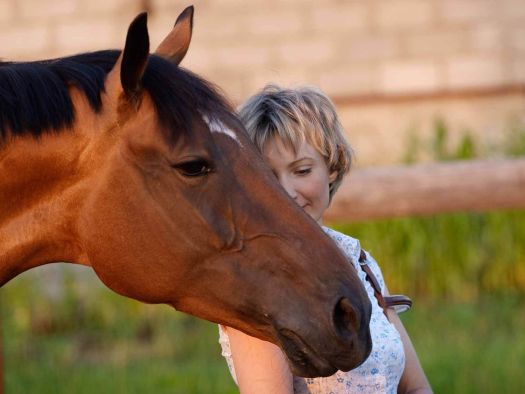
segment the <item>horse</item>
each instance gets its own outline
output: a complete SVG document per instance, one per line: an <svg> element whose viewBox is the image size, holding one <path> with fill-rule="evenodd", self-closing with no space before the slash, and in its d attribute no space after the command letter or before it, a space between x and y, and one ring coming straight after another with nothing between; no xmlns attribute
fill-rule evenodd
<svg viewBox="0 0 525 394"><path fill-rule="evenodd" d="M52 262L74 263L91 267L105 285L117 293L142 302L168 304L185 313L242 330L248 334L278 345L284 351L293 373L304 377L325 376L360 365L371 351L369 324L371 305L356 273L338 247L326 236L318 224L300 209L280 186L249 139L232 107L213 85L178 65L188 50L192 33L194 7L188 7L178 16L175 25L154 53L150 53L146 13L139 14L129 26L123 50L103 50L48 60L0 63L0 286L28 269Z"/></svg>

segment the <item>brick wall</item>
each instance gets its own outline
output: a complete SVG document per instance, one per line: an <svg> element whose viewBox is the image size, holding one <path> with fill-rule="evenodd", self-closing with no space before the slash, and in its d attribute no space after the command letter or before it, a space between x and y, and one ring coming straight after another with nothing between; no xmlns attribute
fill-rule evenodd
<svg viewBox="0 0 525 394"><path fill-rule="evenodd" d="M194 0L196 9L193 41L183 65L217 83L234 102L240 102L269 82L291 85L305 83L318 85L333 97L338 105L347 131L364 164L396 161L401 156L409 132L429 133L434 117L440 116L448 120L453 134L470 127L488 142L497 139L511 122L525 122L523 90L517 92L516 87L525 85L525 1L519 0L332 0ZM122 47L128 24L141 9L148 8L151 41L153 49L169 30L180 11L190 3L178 0L0 0L0 58L21 60L54 57L88 50ZM509 91L460 99L446 96L450 92L492 89L506 86L515 87ZM345 98L373 97L377 95L391 97L416 95L417 99L392 102L368 100L367 104L353 105ZM445 98L435 98L435 92L445 92Z"/></svg>

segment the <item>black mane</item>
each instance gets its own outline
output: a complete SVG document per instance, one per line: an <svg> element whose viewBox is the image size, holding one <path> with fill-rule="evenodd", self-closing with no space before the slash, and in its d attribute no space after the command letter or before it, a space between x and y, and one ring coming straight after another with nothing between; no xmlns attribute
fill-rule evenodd
<svg viewBox="0 0 525 394"><path fill-rule="evenodd" d="M8 132L15 136L30 135L37 137L46 132L51 132L71 127L75 119L75 111L68 89L71 84L83 92L94 112L100 112L102 106L101 97L106 76L114 65L120 53L116 50L104 50L55 59L31 62L0 62L0 142L6 138ZM152 55L149 59L142 81L143 87L151 96L160 122L166 129L171 131L170 140L176 139L175 131L191 129L192 118L200 112L221 117L230 117L231 108L214 87L194 74L177 66L158 56Z"/></svg>

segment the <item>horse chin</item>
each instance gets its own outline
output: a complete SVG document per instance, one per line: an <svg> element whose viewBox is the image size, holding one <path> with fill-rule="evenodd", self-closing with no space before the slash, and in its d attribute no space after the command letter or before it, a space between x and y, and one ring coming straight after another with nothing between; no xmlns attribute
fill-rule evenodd
<svg viewBox="0 0 525 394"><path fill-rule="evenodd" d="M279 331L279 335L282 347L287 357L288 363L293 375L310 378L319 377L324 377L333 375L338 369L330 364L327 360L317 354L296 334L289 330L283 329Z"/></svg>
<svg viewBox="0 0 525 394"><path fill-rule="evenodd" d="M310 378L327 377L332 375L337 372L337 368L333 367L325 362L320 363L316 362L315 364L311 361L309 361L305 364L292 364L289 358L288 361L291 371L294 376L298 376L306 378Z"/></svg>

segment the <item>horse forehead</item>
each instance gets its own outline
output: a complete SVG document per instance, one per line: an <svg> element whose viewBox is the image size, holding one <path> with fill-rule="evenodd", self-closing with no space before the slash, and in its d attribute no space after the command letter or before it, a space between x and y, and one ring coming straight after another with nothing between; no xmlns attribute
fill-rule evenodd
<svg viewBox="0 0 525 394"><path fill-rule="evenodd" d="M241 147L243 146L237 135L237 133L231 128L225 124L219 119L216 117L211 117L205 114L202 114L202 118L208 127L211 133L218 133L224 135L228 137L234 141Z"/></svg>

